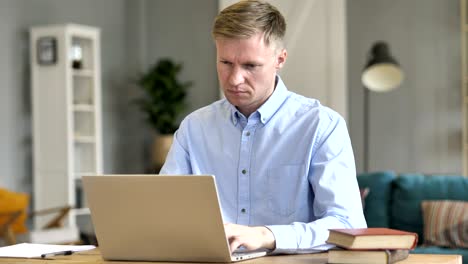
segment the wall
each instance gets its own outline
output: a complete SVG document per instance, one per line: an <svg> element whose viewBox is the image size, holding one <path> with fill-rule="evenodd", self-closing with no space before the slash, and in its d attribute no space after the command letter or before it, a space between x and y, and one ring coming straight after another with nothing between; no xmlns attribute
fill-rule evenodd
<svg viewBox="0 0 468 264"><path fill-rule="evenodd" d="M346 72L346 17L346 0L297 0L293 1L285 0L270 0L285 16L288 26L285 38L286 47L288 51L288 61L280 73L289 89L305 96L318 99L323 104L332 108L340 113L346 120L348 116Z"/></svg>
<svg viewBox="0 0 468 264"><path fill-rule="evenodd" d="M189 104L187 113L213 102L219 98L217 90L218 84L216 72L216 56L214 43L211 36L211 26L214 18L218 12L216 0L191 1L181 0L150 0L146 2L147 34L147 64L153 64L159 58L168 56L183 64L184 68L180 75L181 80L188 80L193 81L194 86L190 87L188 92Z"/></svg>
<svg viewBox="0 0 468 264"><path fill-rule="evenodd" d="M0 31L2 35L0 46L0 110L1 127L0 132L0 186L17 191L32 192L31 122L28 29L33 25L73 23L95 26L101 29L103 131L104 151L104 172L109 173L144 173L148 167L149 149L152 138L152 130L144 121L141 112L130 102L140 94L139 89L131 83L137 75L160 56L172 56L181 61L187 62L181 78L195 81L189 95L189 112L218 98L215 73L203 74L205 69L214 69L214 51L207 33L199 33L202 29L209 30L217 9L216 0L184 1L111 0L83 0L79 1L63 0L0 0ZM186 34L186 38L174 38Z"/></svg>
<svg viewBox="0 0 468 264"><path fill-rule="evenodd" d="M350 99L350 131L356 157L358 171L363 171L363 90L360 80L360 74L365 62L367 53L374 41L381 40L388 42L393 54L400 63L405 74L404 84L398 89L384 94L370 93L369 167L370 171L390 169L399 172L448 173L460 174L462 170L461 163L461 116L460 37L459 0L395 0L391 1L353 0L347 7L348 37L348 70Z"/></svg>

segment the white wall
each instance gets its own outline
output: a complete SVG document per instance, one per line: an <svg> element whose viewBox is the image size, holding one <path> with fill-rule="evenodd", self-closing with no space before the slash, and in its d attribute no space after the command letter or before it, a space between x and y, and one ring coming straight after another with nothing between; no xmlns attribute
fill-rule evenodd
<svg viewBox="0 0 468 264"><path fill-rule="evenodd" d="M370 110L369 165L371 171L388 169L403 172L446 173L461 174L461 77L459 0L394 0L390 1L380 0L354 0L348 2L347 14L348 32L348 65L350 100L350 130L359 172L363 170L363 90L360 80L360 74L366 60L366 54L375 41L382 40L388 42L393 54L400 63L405 75L405 80L399 89L384 94L370 93Z"/></svg>
<svg viewBox="0 0 468 264"><path fill-rule="evenodd" d="M178 62L183 63L183 70L180 76L181 80L186 81L192 81L193 85L188 89L188 106L187 113L204 106L219 99L217 90L218 84L216 73L216 60L215 47L211 35L211 27L213 20L217 13L217 0L199 0L195 1L177 0L148 0L146 3L146 43L146 64L154 64L158 58L169 56Z"/></svg>

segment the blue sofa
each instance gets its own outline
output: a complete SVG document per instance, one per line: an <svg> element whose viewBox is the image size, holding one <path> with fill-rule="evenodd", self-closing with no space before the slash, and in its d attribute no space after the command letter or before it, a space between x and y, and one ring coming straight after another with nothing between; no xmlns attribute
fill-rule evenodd
<svg viewBox="0 0 468 264"><path fill-rule="evenodd" d="M358 181L360 188L369 188L369 192L364 201L364 213L369 227L386 227L408 231L417 233L419 238L418 247L410 253L441 254L458 254L463 256L463 264L468 264L468 248L449 248L434 246L424 246L423 221L421 206L421 200L451 200L468 201L468 177L458 176L454 176L411 174L402 174L398 175L391 171L365 173L358 175Z"/></svg>

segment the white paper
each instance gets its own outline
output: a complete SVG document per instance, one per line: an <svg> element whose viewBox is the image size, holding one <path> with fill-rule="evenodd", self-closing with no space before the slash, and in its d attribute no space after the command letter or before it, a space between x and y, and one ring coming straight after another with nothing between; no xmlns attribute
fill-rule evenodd
<svg viewBox="0 0 468 264"><path fill-rule="evenodd" d="M47 254L64 251L70 250L76 252L94 249L96 246L88 245L76 245L78 246L70 245L60 245L42 244L26 243L23 243L4 247L0 247L0 257L26 258L40 258L42 254Z"/></svg>

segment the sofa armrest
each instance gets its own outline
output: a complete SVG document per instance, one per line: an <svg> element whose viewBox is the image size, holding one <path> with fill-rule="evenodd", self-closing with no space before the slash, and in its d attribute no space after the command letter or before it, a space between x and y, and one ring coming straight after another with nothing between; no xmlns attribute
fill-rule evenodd
<svg viewBox="0 0 468 264"><path fill-rule="evenodd" d="M363 173L358 175L357 179L360 188L369 188L369 192L365 200L364 214L368 225L368 227L390 227L390 204L392 183L396 177L396 174L392 171L383 171L381 172Z"/></svg>

